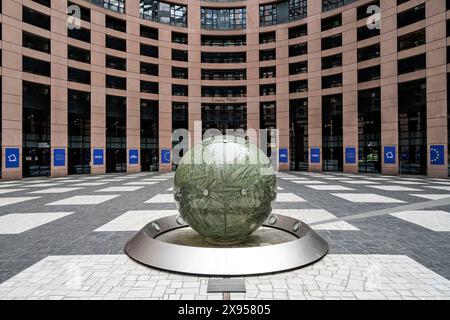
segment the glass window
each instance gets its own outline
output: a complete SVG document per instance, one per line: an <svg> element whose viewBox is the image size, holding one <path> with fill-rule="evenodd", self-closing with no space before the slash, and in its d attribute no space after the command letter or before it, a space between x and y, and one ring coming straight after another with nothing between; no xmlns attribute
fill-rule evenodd
<svg viewBox="0 0 450 320"><path fill-rule="evenodd" d="M187 7L182 5L175 4L152 0L140 0L140 12L141 18L175 26L183 27L187 27Z"/></svg>
<svg viewBox="0 0 450 320"><path fill-rule="evenodd" d="M205 8L201 7L201 25L202 29L219 30L229 30L246 29L246 8L214 9L216 8Z"/></svg>

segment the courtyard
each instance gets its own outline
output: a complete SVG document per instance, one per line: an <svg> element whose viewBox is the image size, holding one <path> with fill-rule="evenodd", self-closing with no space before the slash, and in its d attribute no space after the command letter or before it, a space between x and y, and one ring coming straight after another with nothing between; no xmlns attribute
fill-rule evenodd
<svg viewBox="0 0 450 320"><path fill-rule="evenodd" d="M274 274L239 278L245 285L245 293L208 293L208 284L211 278L180 274L149 268L130 259L123 251L125 243L149 222L157 218L177 214L176 206L173 199L173 173L149 173L94 175L31 179L16 181L0 182L0 299L162 299L166 300L193 299L402 299L450 299L450 180L420 177L298 172L278 173L278 196L273 213L297 218L308 224L329 242L330 251L322 260L300 269Z"/></svg>

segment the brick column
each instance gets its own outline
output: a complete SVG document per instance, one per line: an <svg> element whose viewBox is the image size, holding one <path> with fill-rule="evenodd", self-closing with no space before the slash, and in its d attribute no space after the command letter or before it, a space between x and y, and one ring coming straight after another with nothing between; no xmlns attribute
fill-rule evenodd
<svg viewBox="0 0 450 320"><path fill-rule="evenodd" d="M51 5L52 9L51 24L51 72L52 76L51 83L51 137L50 141L51 145L51 177L66 176L68 172L68 154L67 150L68 142L68 128L67 124L68 118L67 66L67 17L66 13L67 3L57 0L52 0ZM55 159L54 155L55 149L60 149L64 150L65 156L65 166L55 166Z"/></svg>
<svg viewBox="0 0 450 320"><path fill-rule="evenodd" d="M447 43L446 26L446 2L443 0L431 0L426 3L426 25L427 67L427 133L428 175L432 177L437 177L444 178L448 177L448 164L447 103L447 64L446 47ZM444 145L444 165L439 165L431 164L430 149L432 145Z"/></svg>
<svg viewBox="0 0 450 320"><path fill-rule="evenodd" d="M126 1L126 12L128 16L127 27L127 114L126 130L127 134L127 172L141 172L140 157L140 38L140 25L137 19L131 19L130 16L134 16L138 19L139 10L139 1ZM138 150L138 164L130 164L130 150Z"/></svg>
<svg viewBox="0 0 450 320"><path fill-rule="evenodd" d="M91 156L91 172L94 174L102 174L106 172L106 105L105 72L105 15L95 10L91 10L91 91L91 147L92 151ZM94 149L103 149L103 165L94 165Z"/></svg>
<svg viewBox="0 0 450 320"><path fill-rule="evenodd" d="M21 27L22 13L21 1L9 1L7 5L2 5L2 90L2 179L7 180L22 179L22 76L22 31ZM19 148L19 167L6 169L5 148Z"/></svg>
<svg viewBox="0 0 450 320"><path fill-rule="evenodd" d="M380 0L381 14L380 48L381 52L381 137L381 142L382 148L381 152L382 160L382 174L397 175L399 172L399 160L398 153L399 149L398 122L398 96L397 73L397 10L395 1L387 0ZM384 164L384 146L395 146L396 150L396 164Z"/></svg>
<svg viewBox="0 0 450 320"><path fill-rule="evenodd" d="M308 57L308 136L309 158L309 171L322 172L322 167L323 153L321 150L321 162L318 164L311 164L311 148L318 148L322 149L322 103L321 80L321 2L314 0L308 0Z"/></svg>
<svg viewBox="0 0 450 320"><path fill-rule="evenodd" d="M357 90L358 86L357 73L357 44L356 8L343 11L342 16L343 25L342 40L342 63L343 85L343 171L349 173L358 173L358 113ZM346 163L346 147L351 148L355 148L355 163Z"/></svg>

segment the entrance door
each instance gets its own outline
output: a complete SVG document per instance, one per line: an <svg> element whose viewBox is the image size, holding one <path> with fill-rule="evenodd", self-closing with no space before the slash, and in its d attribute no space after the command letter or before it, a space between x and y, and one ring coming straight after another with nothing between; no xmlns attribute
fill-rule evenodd
<svg viewBox="0 0 450 320"><path fill-rule="evenodd" d="M246 106L241 104L236 104L214 105L204 104L206 105L202 105L202 119L203 133L209 129L216 129L221 130L222 134L226 134L226 130L229 129L237 130L240 129L245 131L247 128L247 113Z"/></svg>
<svg viewBox="0 0 450 320"><path fill-rule="evenodd" d="M23 148L23 176L27 177L50 176L50 156L51 154L49 146L45 148Z"/></svg>

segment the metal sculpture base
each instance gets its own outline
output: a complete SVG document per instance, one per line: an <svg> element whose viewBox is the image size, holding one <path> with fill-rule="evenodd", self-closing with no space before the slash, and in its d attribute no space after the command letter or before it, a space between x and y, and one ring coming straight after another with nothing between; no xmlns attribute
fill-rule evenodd
<svg viewBox="0 0 450 320"><path fill-rule="evenodd" d="M218 247L197 247L167 243L157 239L161 234L188 226L178 215L174 215L156 220L148 224L131 239L126 244L125 251L131 258L143 264L160 269L181 273L212 276L241 276L273 273L295 269L311 264L325 256L329 248L327 242L317 233L304 223L296 219L280 215L271 215L263 226L277 229L291 234L297 238L296 240L267 246L230 248Z"/></svg>

